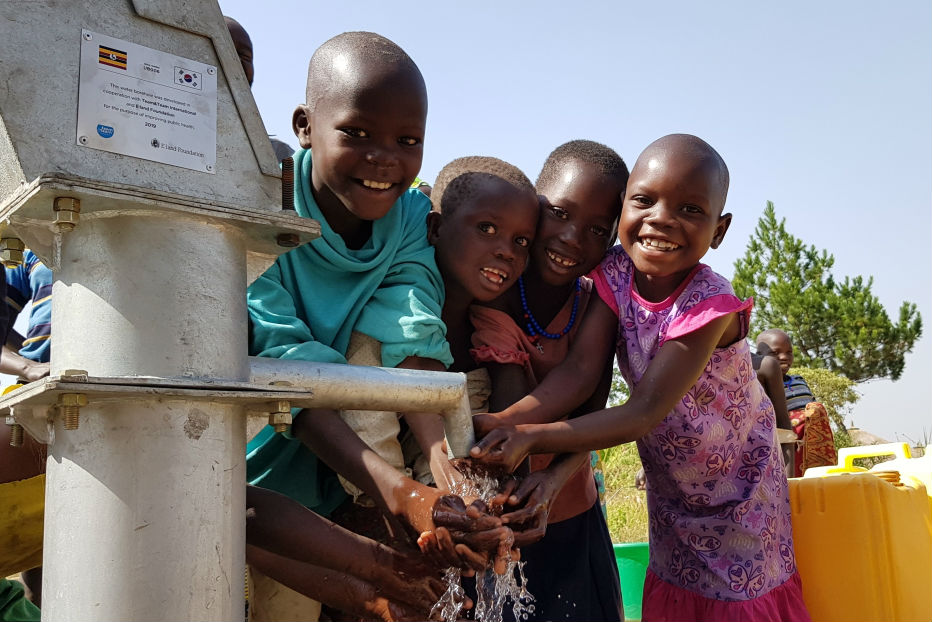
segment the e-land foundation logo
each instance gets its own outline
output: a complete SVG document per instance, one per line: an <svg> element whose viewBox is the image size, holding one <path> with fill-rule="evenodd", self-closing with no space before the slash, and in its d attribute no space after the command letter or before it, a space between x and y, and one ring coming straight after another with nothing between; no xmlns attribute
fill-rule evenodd
<svg viewBox="0 0 932 622"><path fill-rule="evenodd" d="M114 133L114 128L110 126L102 124L98 124L96 129L99 136L103 138L111 138Z"/></svg>
<svg viewBox="0 0 932 622"><path fill-rule="evenodd" d="M199 90L202 90L202 73L176 66L174 68L174 80L175 84Z"/></svg>

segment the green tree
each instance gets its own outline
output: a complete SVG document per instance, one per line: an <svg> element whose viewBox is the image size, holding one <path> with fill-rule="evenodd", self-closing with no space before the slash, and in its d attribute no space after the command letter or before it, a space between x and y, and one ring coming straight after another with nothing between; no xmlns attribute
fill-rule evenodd
<svg viewBox="0 0 932 622"><path fill-rule="evenodd" d="M858 401L861 396L855 389L855 383L846 377L826 369L793 367L789 370L790 374L803 376L816 399L825 406L828 415L836 431L846 435L847 429L844 423L845 418L850 412L850 407Z"/></svg>
<svg viewBox="0 0 932 622"><path fill-rule="evenodd" d="M611 387L607 403L608 407L618 406L626 402L630 394L628 387L617 368L615 366L613 373Z"/></svg>
<svg viewBox="0 0 932 622"><path fill-rule="evenodd" d="M768 201L744 256L736 261L733 283L736 294L741 297L755 296L755 308L752 318L751 337L767 328L780 328L791 336L798 366L814 368L825 368L844 375L855 383L886 376L896 381L903 373L905 355L912 350L922 331L921 317L914 303L904 302L900 308L898 322L892 322L880 302L871 292L873 278L845 277L844 282L836 282L831 273L835 258L825 251L804 243L785 229L785 219L777 220L772 202Z"/></svg>

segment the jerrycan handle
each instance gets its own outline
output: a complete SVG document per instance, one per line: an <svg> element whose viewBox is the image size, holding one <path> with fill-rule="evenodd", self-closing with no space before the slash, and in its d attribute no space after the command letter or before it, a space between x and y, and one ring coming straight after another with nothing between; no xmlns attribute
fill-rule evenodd
<svg viewBox="0 0 932 622"><path fill-rule="evenodd" d="M908 443L904 442L888 443L868 446L848 447L839 449L838 454L838 464L846 469L852 469L854 460L860 458L884 456L892 454L898 458L902 458L906 459L911 458L911 452Z"/></svg>

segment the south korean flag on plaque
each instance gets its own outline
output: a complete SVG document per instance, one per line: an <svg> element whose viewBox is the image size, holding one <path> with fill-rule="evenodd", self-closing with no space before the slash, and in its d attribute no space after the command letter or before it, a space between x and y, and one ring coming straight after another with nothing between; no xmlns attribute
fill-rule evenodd
<svg viewBox="0 0 932 622"><path fill-rule="evenodd" d="M175 84L198 90L202 90L202 73L176 66L174 68L174 80Z"/></svg>

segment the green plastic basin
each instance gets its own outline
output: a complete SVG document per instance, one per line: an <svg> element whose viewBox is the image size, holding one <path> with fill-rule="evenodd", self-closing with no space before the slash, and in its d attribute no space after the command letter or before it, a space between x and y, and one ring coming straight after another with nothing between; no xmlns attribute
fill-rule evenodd
<svg viewBox="0 0 932 622"><path fill-rule="evenodd" d="M618 569L626 620L641 620L643 589L649 557L648 543L641 543L613 544L615 558Z"/></svg>

